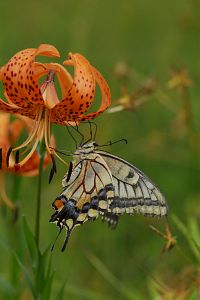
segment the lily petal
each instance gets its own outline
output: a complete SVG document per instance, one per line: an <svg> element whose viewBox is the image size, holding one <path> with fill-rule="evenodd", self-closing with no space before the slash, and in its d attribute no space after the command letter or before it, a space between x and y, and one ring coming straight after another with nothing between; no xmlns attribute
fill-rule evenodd
<svg viewBox="0 0 200 300"><path fill-rule="evenodd" d="M19 52L12 57L9 62L5 66L1 68L0 73L0 79L3 80L5 89L9 98L13 103L19 107L24 108L32 108L31 104L35 104L43 106L43 100L41 92L34 73L34 60L37 55L43 56L56 57L60 56L58 50L54 47L50 45L42 44L37 49L33 48L26 49Z"/></svg>
<svg viewBox="0 0 200 300"><path fill-rule="evenodd" d="M80 54L69 54L70 59L64 62L64 65L68 65L74 66L74 78L73 82L67 92L67 96L58 104L52 109L51 114L51 121L56 123L63 124L67 121L73 121L78 119L78 117L83 115L85 111L87 111L91 105L94 99L95 85L95 79L92 71L92 67L88 61Z"/></svg>
<svg viewBox="0 0 200 300"><path fill-rule="evenodd" d="M28 107L24 108L20 108L15 106L16 105L12 105L9 103L4 102L1 98L0 100L0 110L1 110L7 113L18 114L29 117L33 119L34 119L36 114L32 108L31 111Z"/></svg>
<svg viewBox="0 0 200 300"><path fill-rule="evenodd" d="M96 81L100 88L102 95L102 102L100 108L95 112L90 113L84 116L79 119L81 121L93 119L106 110L109 106L111 102L111 93L108 85L106 81L99 71L93 67L91 68L94 70L92 70Z"/></svg>

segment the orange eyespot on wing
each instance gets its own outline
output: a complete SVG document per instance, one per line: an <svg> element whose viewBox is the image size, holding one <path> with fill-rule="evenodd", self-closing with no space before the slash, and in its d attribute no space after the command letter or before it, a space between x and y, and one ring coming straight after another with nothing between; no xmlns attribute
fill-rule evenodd
<svg viewBox="0 0 200 300"><path fill-rule="evenodd" d="M61 210L64 206L64 204L62 200L57 198L53 203L52 206L57 210Z"/></svg>

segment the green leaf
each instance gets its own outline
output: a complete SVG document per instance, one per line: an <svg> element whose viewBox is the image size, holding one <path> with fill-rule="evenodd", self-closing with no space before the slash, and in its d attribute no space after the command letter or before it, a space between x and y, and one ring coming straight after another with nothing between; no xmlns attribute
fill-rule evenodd
<svg viewBox="0 0 200 300"><path fill-rule="evenodd" d="M115 290L119 292L123 297L123 299L133 300L138 299L138 298L134 296L134 293L127 288L120 280L113 275L110 271L102 262L99 258L94 255L95 254L90 253L87 257L90 262L101 275L115 288Z"/></svg>
<svg viewBox="0 0 200 300"><path fill-rule="evenodd" d="M64 292L66 281L61 287L58 292L55 298L55 300L62 300L64 296Z"/></svg>
<svg viewBox="0 0 200 300"><path fill-rule="evenodd" d="M48 276L50 277L46 280L43 291L42 292L41 300L47 300L51 299L50 295L51 296L52 285L54 274L55 273L51 274L51 276Z"/></svg>
<svg viewBox="0 0 200 300"><path fill-rule="evenodd" d="M45 284L48 279L48 278L51 274L51 271L49 267L49 261L48 263L49 258L49 254L50 248L48 247L44 252L42 255L40 252L39 257L39 261L37 269L35 273L35 275L37 290L39 290L40 291ZM47 272L46 271L47 269ZM47 277L46 275L47 274Z"/></svg>
<svg viewBox="0 0 200 300"><path fill-rule="evenodd" d="M16 259L16 260L18 263L22 271L25 276L25 278L27 282L34 297L35 298L37 297L37 293L35 288L34 285L34 284L31 277L26 268L21 261L17 255L15 255Z"/></svg>
<svg viewBox="0 0 200 300"><path fill-rule="evenodd" d="M39 251L36 244L35 238L28 225L26 221L25 217L23 217L23 230L26 242L33 265L34 268L37 268L39 261Z"/></svg>

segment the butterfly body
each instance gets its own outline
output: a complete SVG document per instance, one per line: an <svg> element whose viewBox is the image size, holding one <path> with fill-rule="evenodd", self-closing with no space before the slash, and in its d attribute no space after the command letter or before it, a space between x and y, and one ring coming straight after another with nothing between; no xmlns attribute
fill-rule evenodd
<svg viewBox="0 0 200 300"><path fill-rule="evenodd" d="M161 217L167 215L167 205L164 197L156 186L152 183L150 179L134 166L122 159L109 153L97 149L96 142L90 142L77 149L73 156L71 172L66 174L62 181L63 191L52 204L56 211L52 216L50 222L56 222L60 228L66 227L67 235L62 251L65 248L70 235L74 227L80 225L90 219L96 219L99 215L112 227L116 226L120 215L127 213L131 215L137 213L152 217L156 216Z"/></svg>

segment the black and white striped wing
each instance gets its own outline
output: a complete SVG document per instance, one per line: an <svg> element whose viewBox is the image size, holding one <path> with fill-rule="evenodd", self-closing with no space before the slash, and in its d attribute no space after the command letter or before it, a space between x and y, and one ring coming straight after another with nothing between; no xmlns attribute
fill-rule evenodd
<svg viewBox="0 0 200 300"><path fill-rule="evenodd" d="M72 175L68 181L68 174L65 175L62 182L64 189L62 193L67 199L74 200L78 209L82 209L84 204L90 204L95 199L100 213L108 209L108 204L110 197L112 200L114 195L113 190L112 175L106 163L101 157L101 156L95 153L92 153L87 156L87 159L82 160L77 163L72 170Z"/></svg>
<svg viewBox="0 0 200 300"><path fill-rule="evenodd" d="M71 175L67 174L64 177L62 183L64 189L58 197L53 201L53 206L56 211L51 217L50 222L54 222L61 228L65 227L67 231L66 239L62 249L63 251L65 248L73 228L84 223L85 222L90 219L96 219L100 214L110 225L115 226L118 218L112 214L108 213L109 203L114 197L112 178L111 173L105 161L98 154L92 153L87 156L87 158L73 163Z"/></svg>
<svg viewBox="0 0 200 300"><path fill-rule="evenodd" d="M138 213L148 216L154 217L155 216L161 217L166 216L168 211L167 204L165 198L157 187L144 173L134 166L126 161L118 157L106 152L100 150L96 152L104 159L110 170L112 174L113 180L114 190L115 196L112 202L109 207L109 211L114 214L119 215L125 213L131 214Z"/></svg>

